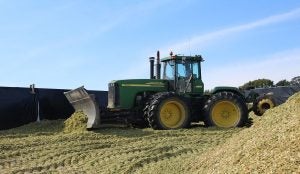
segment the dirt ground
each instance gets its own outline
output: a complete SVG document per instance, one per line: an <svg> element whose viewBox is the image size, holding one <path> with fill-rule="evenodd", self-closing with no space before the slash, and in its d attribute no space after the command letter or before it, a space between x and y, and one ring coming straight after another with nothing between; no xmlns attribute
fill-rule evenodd
<svg viewBox="0 0 300 174"><path fill-rule="evenodd" d="M286 103L269 111L262 117L251 116L253 124L250 128L234 128L230 129L212 128L206 128L200 124L188 129L165 131L156 131L149 128L144 129L124 128L104 128L94 131L85 131L81 126L85 119L80 114L70 120L43 121L39 123L33 123L17 128L0 132L0 173L127 173L294 173L300 173L300 108L300 92Z"/></svg>

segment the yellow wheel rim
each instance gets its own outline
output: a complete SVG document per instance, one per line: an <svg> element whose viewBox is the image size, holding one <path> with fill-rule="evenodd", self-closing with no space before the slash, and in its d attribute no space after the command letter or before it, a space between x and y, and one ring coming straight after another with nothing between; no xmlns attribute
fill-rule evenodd
<svg viewBox="0 0 300 174"><path fill-rule="evenodd" d="M258 105L258 109L261 114L263 114L266 110L274 108L274 102L273 104L272 100L268 99L263 99L259 101Z"/></svg>
<svg viewBox="0 0 300 174"><path fill-rule="evenodd" d="M221 127L229 128L230 127L234 127L239 123L240 119L240 111L238 107L233 103L229 101L221 101L217 103L216 103L212 111L212 120L216 126Z"/></svg>
<svg viewBox="0 0 300 174"><path fill-rule="evenodd" d="M172 100L166 102L161 106L160 113L160 120L163 125L168 128L180 128L184 121L186 116L186 112L184 107L181 103L177 101Z"/></svg>

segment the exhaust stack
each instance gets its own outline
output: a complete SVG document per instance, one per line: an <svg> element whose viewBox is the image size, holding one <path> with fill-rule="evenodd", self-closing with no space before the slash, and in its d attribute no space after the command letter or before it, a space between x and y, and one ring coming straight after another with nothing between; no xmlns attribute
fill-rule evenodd
<svg viewBox="0 0 300 174"><path fill-rule="evenodd" d="M150 62L150 79L155 79L154 74L154 59L156 58L153 57L151 57L149 58Z"/></svg>
<svg viewBox="0 0 300 174"><path fill-rule="evenodd" d="M161 72L160 74L161 70L160 57L160 53L161 52L157 51L157 55L156 70L156 79L160 79L160 77L161 75L160 76Z"/></svg>

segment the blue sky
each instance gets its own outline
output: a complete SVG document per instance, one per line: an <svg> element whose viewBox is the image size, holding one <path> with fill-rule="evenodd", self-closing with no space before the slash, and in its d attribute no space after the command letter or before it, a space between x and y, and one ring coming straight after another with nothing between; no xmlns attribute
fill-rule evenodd
<svg viewBox="0 0 300 174"><path fill-rule="evenodd" d="M107 90L107 84L110 80L134 78L149 78L149 56L155 56L157 50L161 51L162 57L167 56L171 50L176 54L183 54L188 55L201 54L205 60L202 66L203 79L207 90L220 85L239 86L248 81L260 78L269 78L276 82L282 79L288 80L300 74L300 0L232 0L228 1L220 0L142 0L115 1L77 0L45 0L41 1L33 0L0 0L0 59L1 63L0 74L0 86L10 86L27 87L34 82L37 87L48 88L74 88L83 85L88 89L101 90Z"/></svg>

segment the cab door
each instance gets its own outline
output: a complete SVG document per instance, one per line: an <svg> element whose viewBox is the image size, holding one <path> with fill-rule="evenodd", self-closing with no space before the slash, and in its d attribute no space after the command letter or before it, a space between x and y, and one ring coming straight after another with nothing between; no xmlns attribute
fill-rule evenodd
<svg viewBox="0 0 300 174"><path fill-rule="evenodd" d="M196 61L193 61L192 63L193 75L193 79L191 84L192 86L192 93L202 94L204 90L204 86L201 76L200 62Z"/></svg>
<svg viewBox="0 0 300 174"><path fill-rule="evenodd" d="M177 60L176 65L175 75L176 79L176 91L180 93L191 93L193 89L192 86L193 77L191 76L193 75L192 70L191 62L188 60L182 59L184 60Z"/></svg>
<svg viewBox="0 0 300 174"><path fill-rule="evenodd" d="M201 79L200 64L198 61L190 60L184 60L184 59L177 62L176 71L175 70L177 79L176 82L177 91L180 93L196 93L198 94L203 92L203 83Z"/></svg>

